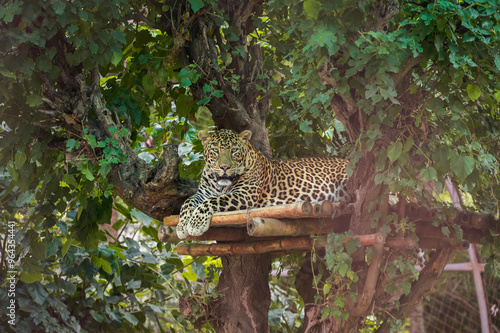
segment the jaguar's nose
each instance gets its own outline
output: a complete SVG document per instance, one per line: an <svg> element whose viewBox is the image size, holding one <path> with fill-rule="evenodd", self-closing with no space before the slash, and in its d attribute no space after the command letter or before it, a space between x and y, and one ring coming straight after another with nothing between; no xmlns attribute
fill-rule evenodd
<svg viewBox="0 0 500 333"><path fill-rule="evenodd" d="M221 165L220 168L225 172L231 167L226 165Z"/></svg>

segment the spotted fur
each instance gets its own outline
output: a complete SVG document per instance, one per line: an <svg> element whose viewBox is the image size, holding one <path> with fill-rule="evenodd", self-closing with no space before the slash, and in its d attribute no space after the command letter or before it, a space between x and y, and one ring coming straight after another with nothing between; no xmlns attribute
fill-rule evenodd
<svg viewBox="0 0 500 333"><path fill-rule="evenodd" d="M182 239L189 235L198 236L208 230L213 213L292 203L300 200L314 202L328 200L333 202L350 200L345 187L347 176L345 171L346 161L338 158L305 158L288 160L280 159L270 159L261 154L249 141L252 135L251 131L244 131L238 134L230 130L223 129L211 135L205 131L200 131L199 136L204 148L205 165L197 193L185 201L181 209L180 218L177 228L178 237Z"/></svg>

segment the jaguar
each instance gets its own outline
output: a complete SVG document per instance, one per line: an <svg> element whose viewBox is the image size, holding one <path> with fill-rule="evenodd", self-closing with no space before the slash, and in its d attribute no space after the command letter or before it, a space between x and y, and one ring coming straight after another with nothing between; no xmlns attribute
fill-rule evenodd
<svg viewBox="0 0 500 333"><path fill-rule="evenodd" d="M346 188L347 177L346 170L347 161L336 157L317 157L294 159L280 159L268 158L256 149L250 142L252 135L251 131L245 130L238 134L232 130L222 129L211 134L203 129L198 135L204 149L204 158L205 164L197 192L185 201L181 209L179 221L176 231L179 238L184 240L188 235L199 236L208 230L213 215L217 212L230 211L292 203L298 201L320 202L326 200L333 202L351 200Z"/></svg>

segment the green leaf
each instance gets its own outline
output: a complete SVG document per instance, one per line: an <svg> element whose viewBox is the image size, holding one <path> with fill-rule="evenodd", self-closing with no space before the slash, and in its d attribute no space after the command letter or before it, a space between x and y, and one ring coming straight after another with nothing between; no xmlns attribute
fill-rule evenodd
<svg viewBox="0 0 500 333"><path fill-rule="evenodd" d="M340 262L336 267L339 274L343 277L345 277L349 269L349 265L345 262Z"/></svg>
<svg viewBox="0 0 500 333"><path fill-rule="evenodd" d="M39 69L43 72L48 72L51 70L52 66L52 59L47 55L40 55L36 60L36 64Z"/></svg>
<svg viewBox="0 0 500 333"><path fill-rule="evenodd" d="M21 273L20 280L23 281L25 283L33 283L37 281L41 281L42 280L42 276L41 272L32 272L24 271Z"/></svg>
<svg viewBox="0 0 500 333"><path fill-rule="evenodd" d="M175 265L167 262L168 263L165 263L160 266L161 272L164 275L168 275L173 272L176 267Z"/></svg>
<svg viewBox="0 0 500 333"><path fill-rule="evenodd" d="M436 115L440 116L445 114L444 104L442 99L437 97L433 98L430 98L426 103L428 108L433 111Z"/></svg>
<svg viewBox="0 0 500 333"><path fill-rule="evenodd" d="M93 181L95 178L92 173L89 169L84 168L84 169L81 170L83 174L84 174L89 181Z"/></svg>
<svg viewBox="0 0 500 333"><path fill-rule="evenodd" d="M128 289L139 289L141 287L142 283L142 281L140 280L131 280L127 282L126 287Z"/></svg>
<svg viewBox="0 0 500 333"><path fill-rule="evenodd" d="M398 159L402 152L402 147L403 149L402 143L399 141L395 142L392 142L387 149L387 156L391 162L393 162Z"/></svg>
<svg viewBox="0 0 500 333"><path fill-rule="evenodd" d="M95 149L97 146L96 137L93 135L91 134L87 136L87 141L89 145L90 145L92 149Z"/></svg>
<svg viewBox="0 0 500 333"><path fill-rule="evenodd" d="M26 285L28 291L31 296L36 303L40 305L43 304L48 296L48 292L45 288L39 281L32 283Z"/></svg>
<svg viewBox="0 0 500 333"><path fill-rule="evenodd" d="M109 163L104 163L106 164L102 164L100 170L100 174L101 172L102 177L106 177L107 175L111 170L111 164Z"/></svg>
<svg viewBox="0 0 500 333"><path fill-rule="evenodd" d="M468 156L457 155L453 157L452 158L450 162L450 166L453 172L458 178L460 181L464 181L466 177L470 174L471 174L474 169L475 164L475 160L472 157Z"/></svg>
<svg viewBox="0 0 500 333"><path fill-rule="evenodd" d="M78 183L77 183L75 178L74 176L69 174L65 174L62 178L62 181L76 188L78 187Z"/></svg>
<svg viewBox="0 0 500 333"><path fill-rule="evenodd" d="M150 253L142 253L142 258L144 263L155 264L159 263L155 256ZM204 270L204 266L202 264L203 268ZM192 264L195 265L196 267L196 264ZM204 271L203 272L204 274Z"/></svg>
<svg viewBox="0 0 500 333"><path fill-rule="evenodd" d="M110 274L114 273L113 272L112 268L109 262L102 258L100 258L101 260L100 259L101 266L100 266L106 273Z"/></svg>
<svg viewBox="0 0 500 333"><path fill-rule="evenodd" d="M194 13L195 13L199 10L204 6L203 0L188 0Z"/></svg>
<svg viewBox="0 0 500 333"><path fill-rule="evenodd" d="M413 145L413 138L411 134L406 141L403 148L403 152L409 152Z"/></svg>
<svg viewBox="0 0 500 333"><path fill-rule="evenodd" d="M437 174L436 170L432 167L427 167L429 168L422 169L420 172L420 178L425 181L430 181L436 178Z"/></svg>
<svg viewBox="0 0 500 333"><path fill-rule="evenodd" d="M42 100L41 96L35 95L31 95L27 96L27 102L30 107L34 107L43 104L43 100Z"/></svg>
<svg viewBox="0 0 500 333"><path fill-rule="evenodd" d="M159 313L164 313L165 311L163 307L158 306L151 303L146 305L146 306L150 307L154 312Z"/></svg>
<svg viewBox="0 0 500 333"><path fill-rule="evenodd" d="M399 285L405 295L409 295L409 294L411 291L411 282L407 279L408 280L404 280L400 281Z"/></svg>
<svg viewBox="0 0 500 333"><path fill-rule="evenodd" d="M194 69L189 68L191 67L185 67L180 70L179 75L180 87L187 87L194 83L196 83L200 76L200 74Z"/></svg>
<svg viewBox="0 0 500 333"><path fill-rule="evenodd" d="M324 284L323 289L323 294L326 295L327 295L330 290L332 286L333 285L326 283L328 284Z"/></svg>
<svg viewBox="0 0 500 333"><path fill-rule="evenodd" d="M346 242L345 243L345 247L348 254L351 254L357 251L357 250L361 245L359 238L353 238Z"/></svg>
<svg viewBox="0 0 500 333"><path fill-rule="evenodd" d="M59 283L64 290L70 295L72 295L76 292L77 288L77 286L72 282L68 280L60 279L59 278Z"/></svg>
<svg viewBox="0 0 500 333"><path fill-rule="evenodd" d="M48 258L56 254L58 250L62 245L61 239L59 238L55 238L55 239L47 244L45 248L45 257Z"/></svg>
<svg viewBox="0 0 500 333"><path fill-rule="evenodd" d="M121 128L119 132L119 135L123 137L127 137L129 135L129 131L125 128Z"/></svg>
<svg viewBox="0 0 500 333"><path fill-rule="evenodd" d="M69 139L66 143L67 150L65 151L69 152L76 146L74 145L78 142L74 139Z"/></svg>
<svg viewBox="0 0 500 333"><path fill-rule="evenodd" d="M122 59L122 52L113 52L113 55L111 59L111 63L115 66L117 66L120 62Z"/></svg>
<svg viewBox="0 0 500 333"><path fill-rule="evenodd" d="M135 217L142 223L147 226L149 226L153 220L154 219L147 215L142 212L135 209L131 210L131 215Z"/></svg>
<svg viewBox="0 0 500 333"><path fill-rule="evenodd" d="M312 120L304 119L306 120L301 121L300 126L299 126L302 132L303 131L305 133L312 133L313 131L310 125L312 124Z"/></svg>
<svg viewBox="0 0 500 333"><path fill-rule="evenodd" d="M477 100L481 95L481 90L476 86L472 85L468 84L470 85L467 85L467 93L470 99L473 101Z"/></svg>
<svg viewBox="0 0 500 333"><path fill-rule="evenodd" d="M100 313L94 310L90 310L90 312L93 318L98 322L102 322L104 320L104 316Z"/></svg>
<svg viewBox="0 0 500 333"><path fill-rule="evenodd" d="M193 109L194 103L192 96L183 94L179 96L175 102L176 106L176 110L178 113L180 117L185 117L189 114L190 114Z"/></svg>
<svg viewBox="0 0 500 333"><path fill-rule="evenodd" d="M28 190L22 193L17 197L16 201L16 205L17 207L21 207L26 204L30 203L33 199L35 195L34 193Z"/></svg>
<svg viewBox="0 0 500 333"><path fill-rule="evenodd" d="M339 307L342 308L344 308L345 304L345 297L341 296L339 296L334 299L334 304Z"/></svg>
<svg viewBox="0 0 500 333"><path fill-rule="evenodd" d="M122 323L121 322L122 318L117 310L113 310L107 306L106 307L106 313L110 316L111 320Z"/></svg>
<svg viewBox="0 0 500 333"><path fill-rule="evenodd" d="M15 156L15 166L17 170L21 169L25 162L26 162L27 158L25 152L21 152L17 152Z"/></svg>
<svg viewBox="0 0 500 333"><path fill-rule="evenodd" d="M318 0L306 0L303 5L304 9L308 15L312 17L313 19L317 19L320 11L322 8L322 3Z"/></svg>
<svg viewBox="0 0 500 333"><path fill-rule="evenodd" d="M120 311L125 319L129 322L134 326L136 326L137 325L139 321L135 316L128 312L120 308Z"/></svg>
<svg viewBox="0 0 500 333"><path fill-rule="evenodd" d="M275 326L276 327L280 325L281 323L282 318L284 310L285 309L273 309L268 311L268 321L271 326Z"/></svg>
<svg viewBox="0 0 500 333"><path fill-rule="evenodd" d="M74 242L74 239L68 239L64 245L63 246L61 250L61 253L63 257L65 256L73 242Z"/></svg>
<svg viewBox="0 0 500 333"><path fill-rule="evenodd" d="M154 76L150 74L147 74L143 76L142 80L142 84L145 90L150 97L152 97L156 91L156 87L154 81Z"/></svg>
<svg viewBox="0 0 500 333"><path fill-rule="evenodd" d="M203 91L206 93L208 93L212 91L212 87L210 85L206 84L203 86Z"/></svg>

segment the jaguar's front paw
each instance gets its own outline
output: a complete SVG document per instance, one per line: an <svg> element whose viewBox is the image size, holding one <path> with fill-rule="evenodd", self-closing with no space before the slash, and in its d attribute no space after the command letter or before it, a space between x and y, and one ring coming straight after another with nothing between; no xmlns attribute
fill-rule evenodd
<svg viewBox="0 0 500 333"><path fill-rule="evenodd" d="M188 236L188 232L186 230L186 222L180 221L179 222L176 228L176 232L179 239L184 239Z"/></svg>
<svg viewBox="0 0 500 333"><path fill-rule="evenodd" d="M209 228L210 224L210 219L206 220L205 221L201 220L192 219L188 225L186 226L186 230L189 235L194 236L199 236L206 232Z"/></svg>

